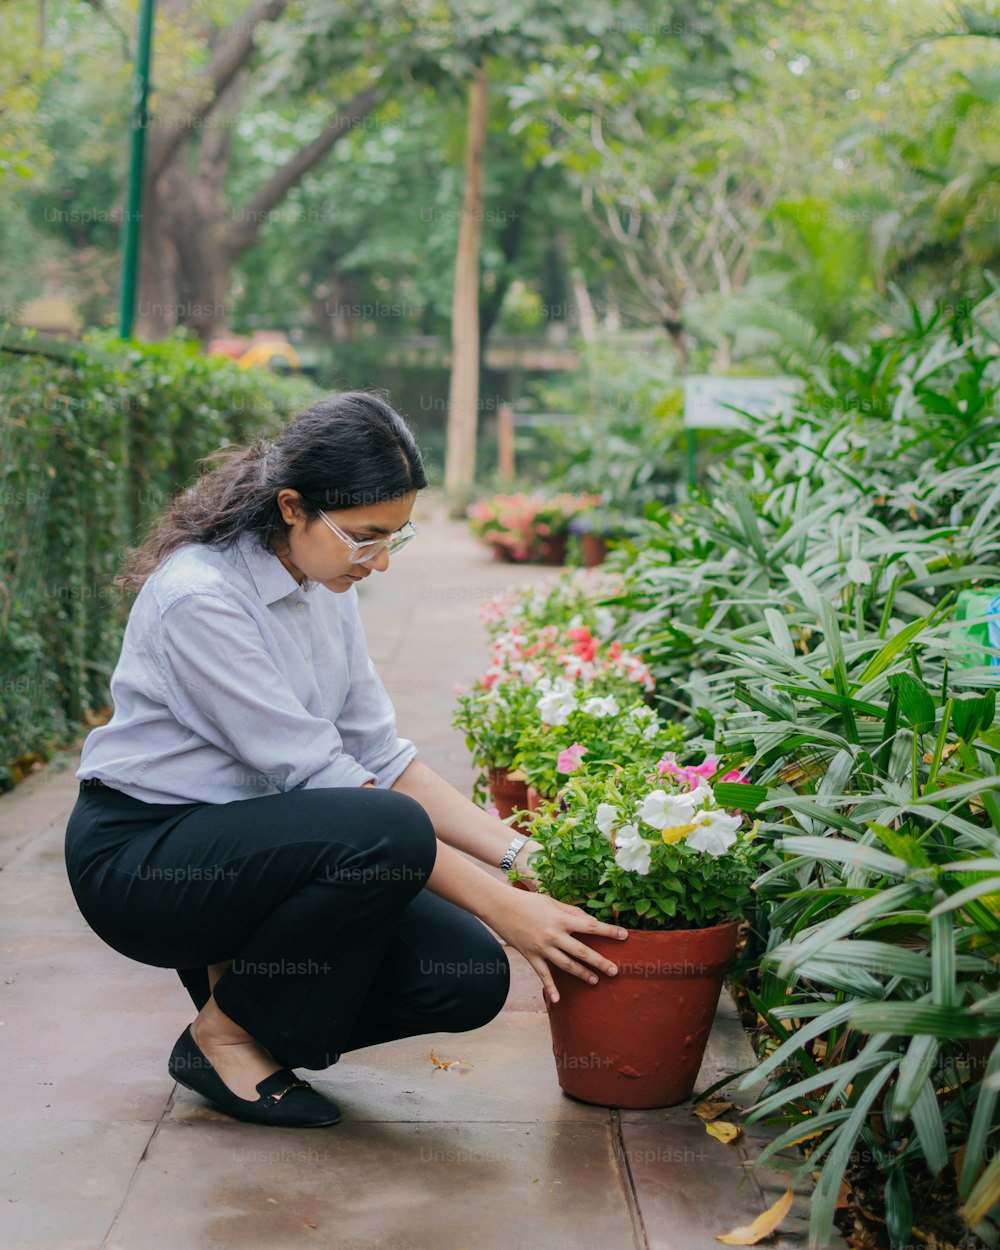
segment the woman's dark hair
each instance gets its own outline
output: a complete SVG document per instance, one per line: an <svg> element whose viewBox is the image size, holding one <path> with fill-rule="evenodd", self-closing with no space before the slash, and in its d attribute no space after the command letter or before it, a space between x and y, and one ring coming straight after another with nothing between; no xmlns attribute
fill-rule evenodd
<svg viewBox="0 0 1000 1250"><path fill-rule="evenodd" d="M277 493L286 487L298 491L309 523L322 511L352 509L405 496L428 486L421 454L411 430L391 405L374 393L353 391L329 395L301 411L272 439L260 436L247 446L220 448L199 461L217 465L177 496L157 518L139 547L128 549L114 583L126 591L137 591L166 556L182 545L199 542L225 548L246 532L254 533L262 547L273 551L288 531L277 502Z"/></svg>

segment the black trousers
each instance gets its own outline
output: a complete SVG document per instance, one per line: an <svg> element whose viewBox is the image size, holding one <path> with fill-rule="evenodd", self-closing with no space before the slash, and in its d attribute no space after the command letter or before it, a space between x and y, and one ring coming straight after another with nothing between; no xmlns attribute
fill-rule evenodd
<svg viewBox="0 0 1000 1250"><path fill-rule="evenodd" d="M147 804L96 781L83 781L66 829L65 862L74 897L87 923L104 942L127 957L149 965L175 968L199 1010L209 996L207 965L232 960L213 990L219 1008L286 1064L313 1069L329 1067L345 1052L389 1040L438 1031L460 1032L483 1025L500 1013L509 991L510 966L504 948L476 916L423 888L435 861L437 843L429 816L416 800L394 791L360 787L301 790L225 803Z"/></svg>

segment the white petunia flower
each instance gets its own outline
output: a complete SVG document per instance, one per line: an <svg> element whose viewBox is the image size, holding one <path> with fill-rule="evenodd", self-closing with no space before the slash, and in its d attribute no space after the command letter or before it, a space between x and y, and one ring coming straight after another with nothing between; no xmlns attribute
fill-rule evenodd
<svg viewBox="0 0 1000 1250"><path fill-rule="evenodd" d="M651 862L651 848L649 843L640 835L635 825L624 825L613 841L617 849L614 856L617 864L625 870L645 876L649 873Z"/></svg>
<svg viewBox="0 0 1000 1250"><path fill-rule="evenodd" d="M593 663L585 660L581 657L574 654L566 654L560 657L560 661L563 665L565 676L571 679L575 679L585 684L593 682L595 673L595 667Z"/></svg>
<svg viewBox="0 0 1000 1250"><path fill-rule="evenodd" d="M576 700L569 692L554 690L544 695L537 703L536 707L543 723L555 726L562 726L567 724L570 713L576 709Z"/></svg>
<svg viewBox="0 0 1000 1250"><path fill-rule="evenodd" d="M730 815L720 808L701 813L697 828L688 834L686 841L691 848L718 857L725 853L736 841L736 831L741 823L742 817Z"/></svg>
<svg viewBox="0 0 1000 1250"><path fill-rule="evenodd" d="M603 718L617 715L620 710L619 704L613 695L605 697L594 696L584 701L581 708L584 712L597 718Z"/></svg>
<svg viewBox="0 0 1000 1250"><path fill-rule="evenodd" d="M597 806L595 817L595 823L600 832L610 838L612 829L619 816L619 811L613 804L602 803Z"/></svg>
<svg viewBox="0 0 1000 1250"><path fill-rule="evenodd" d="M696 807L694 794L673 795L659 788L647 795L643 800L637 813L638 817L653 828L660 830L691 823Z"/></svg>

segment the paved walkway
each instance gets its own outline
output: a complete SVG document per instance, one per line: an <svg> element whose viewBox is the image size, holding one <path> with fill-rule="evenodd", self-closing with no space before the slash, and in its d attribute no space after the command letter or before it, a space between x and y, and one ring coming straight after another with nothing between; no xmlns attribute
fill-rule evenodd
<svg viewBox="0 0 1000 1250"><path fill-rule="evenodd" d="M513 988L502 1015L478 1031L417 1037L347 1054L335 1068L308 1076L343 1108L342 1123L327 1130L264 1129L234 1121L168 1077L165 1058L194 1011L175 973L131 962L102 944L80 917L65 877L62 850L65 822L76 796L76 752L69 752L0 800L0 1246L11 1250L280 1250L307 1245L338 1250L718 1250L714 1235L749 1221L785 1188L771 1172L741 1181L760 1139L747 1133L731 1146L710 1138L688 1104L667 1110L619 1112L578 1103L559 1092L538 977L513 950ZM449 726L455 682L469 683L483 668L487 651L475 607L513 581L538 581L551 570L496 565L431 495L416 505L421 538L361 591L370 650L397 708L399 731L417 742L423 760L467 793L472 778L463 741ZM697 1088L754 1063L731 1001L725 994ZM805 1201L798 1196L781 1247L804 1246ZM447 1071L433 1066L430 1050L440 1059L468 1061Z"/></svg>

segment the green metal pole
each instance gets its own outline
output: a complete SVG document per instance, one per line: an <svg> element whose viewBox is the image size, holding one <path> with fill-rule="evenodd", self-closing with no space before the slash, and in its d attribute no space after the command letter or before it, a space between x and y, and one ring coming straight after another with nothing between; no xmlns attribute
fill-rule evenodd
<svg viewBox="0 0 1000 1250"><path fill-rule="evenodd" d="M131 336L135 314L137 279L141 230L146 134L148 126L148 96L155 0L141 0L135 63L131 92L131 143L126 215L124 226L119 321L119 334L123 339Z"/></svg>

